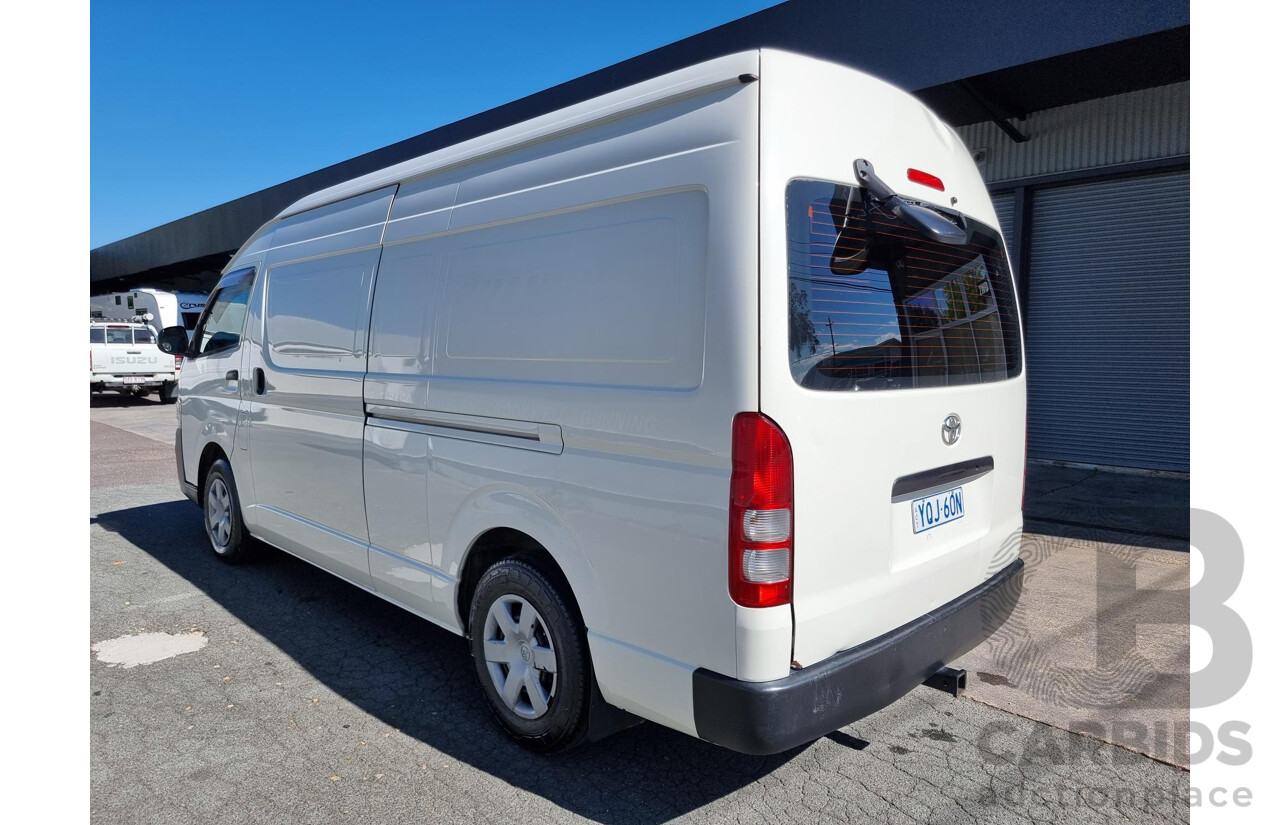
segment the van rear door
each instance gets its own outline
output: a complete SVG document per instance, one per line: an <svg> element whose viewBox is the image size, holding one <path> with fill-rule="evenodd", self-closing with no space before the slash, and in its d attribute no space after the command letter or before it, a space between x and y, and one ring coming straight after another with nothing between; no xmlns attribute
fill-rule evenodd
<svg viewBox="0 0 1280 825"><path fill-rule="evenodd" d="M762 412L776 419L789 438L794 456L795 502L793 599L796 660L805 665L899 627L971 589L1012 559L1005 541L1020 535L1025 411L1019 328L1013 285L998 231L958 215L967 242L955 245L931 240L871 199L866 189L818 181L792 180L786 195L788 252L787 305L789 382L762 393Z"/></svg>
<svg viewBox="0 0 1280 825"><path fill-rule="evenodd" d="M1025 440L1025 377L1014 285L986 186L959 136L911 95L857 71L801 56L766 50L762 53L760 337L760 411L780 426L793 453L793 661L805 667L914 621L985 581L1014 559L1019 548ZM859 184L855 163L867 160L886 187L907 200L933 207L963 230L956 245L927 238Z"/></svg>

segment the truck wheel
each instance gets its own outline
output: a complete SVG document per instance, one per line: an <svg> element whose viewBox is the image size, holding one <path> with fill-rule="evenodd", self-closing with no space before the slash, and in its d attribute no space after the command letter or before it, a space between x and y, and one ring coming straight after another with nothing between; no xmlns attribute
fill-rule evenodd
<svg viewBox="0 0 1280 825"><path fill-rule="evenodd" d="M161 387L159 393L159 399L162 404L172 404L177 402L178 398L176 382L164 382Z"/></svg>
<svg viewBox="0 0 1280 825"><path fill-rule="evenodd" d="M535 566L522 559L505 559L485 571L477 586L469 618L470 643L477 673L490 708L506 732L527 749L542 752L562 750L578 743L584 736L588 719L589 684L586 676L589 663L584 634L565 593Z"/></svg>
<svg viewBox="0 0 1280 825"><path fill-rule="evenodd" d="M202 503L206 533L218 558L229 563L238 563L248 560L253 554L253 544L243 525L237 492L229 463L224 459L217 459L206 474L202 490Z"/></svg>

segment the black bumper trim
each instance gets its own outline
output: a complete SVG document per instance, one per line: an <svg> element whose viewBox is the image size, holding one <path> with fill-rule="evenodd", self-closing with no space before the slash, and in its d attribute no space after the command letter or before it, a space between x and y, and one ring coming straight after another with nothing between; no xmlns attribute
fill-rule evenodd
<svg viewBox="0 0 1280 825"><path fill-rule="evenodd" d="M184 461L184 457L182 449L181 429L179 426L175 431L175 456L179 486L182 493L194 503L199 504L198 490L196 486L186 481Z"/></svg>
<svg viewBox="0 0 1280 825"><path fill-rule="evenodd" d="M859 646L836 654L824 661L770 682L744 682L701 668L693 673L693 704L695 725L699 737L739 752L759 755L775 753L810 742L891 704L921 684L949 661L971 650L995 632L1010 616L1022 592L1023 561L1019 558L979 586L914 621Z"/></svg>

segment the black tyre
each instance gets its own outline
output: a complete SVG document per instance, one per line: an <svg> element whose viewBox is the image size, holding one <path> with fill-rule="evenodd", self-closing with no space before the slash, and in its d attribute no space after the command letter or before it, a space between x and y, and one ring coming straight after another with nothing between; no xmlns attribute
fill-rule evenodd
<svg viewBox="0 0 1280 825"><path fill-rule="evenodd" d="M580 742L586 733L589 701L589 658L584 634L566 592L528 560L507 558L488 569L478 582L469 617L470 642L477 673L491 710L507 733L528 749L543 752L562 750Z"/></svg>
<svg viewBox="0 0 1280 825"><path fill-rule="evenodd" d="M248 560L253 554L254 546L243 524L237 491L230 466L225 459L217 459L206 474L201 494L205 528L213 550L220 559L229 563L238 563Z"/></svg>
<svg viewBox="0 0 1280 825"><path fill-rule="evenodd" d="M162 404L171 404L176 403L178 399L177 386L177 382L164 382L159 391L159 399Z"/></svg>

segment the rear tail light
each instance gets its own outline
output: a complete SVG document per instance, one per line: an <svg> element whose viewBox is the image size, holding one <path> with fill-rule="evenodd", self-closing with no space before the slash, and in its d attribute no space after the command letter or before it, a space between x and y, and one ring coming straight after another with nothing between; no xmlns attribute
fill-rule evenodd
<svg viewBox="0 0 1280 825"><path fill-rule="evenodd" d="M745 412L734 416L732 437L732 469L730 491L729 590L734 602L747 607L766 607L789 604L792 596L793 524L793 462L791 449L785 435L775 422L759 413Z"/></svg>
<svg viewBox="0 0 1280 825"><path fill-rule="evenodd" d="M175 372L180 371L182 367L184 355L179 354L174 355L175 367Z"/></svg>

